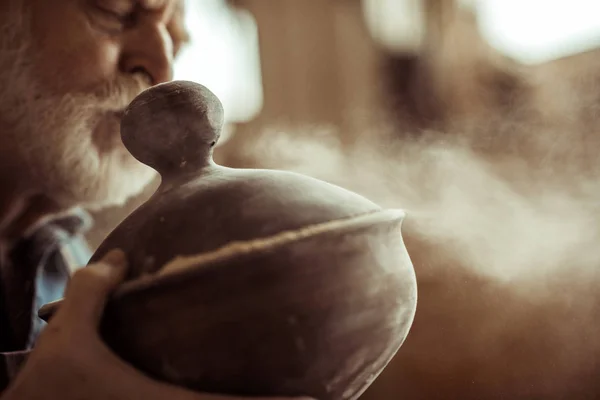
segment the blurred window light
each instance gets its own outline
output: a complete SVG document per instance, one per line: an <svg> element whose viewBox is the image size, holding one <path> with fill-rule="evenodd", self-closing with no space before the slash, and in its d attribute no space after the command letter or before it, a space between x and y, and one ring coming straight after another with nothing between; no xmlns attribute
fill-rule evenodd
<svg viewBox="0 0 600 400"><path fill-rule="evenodd" d="M536 64L594 49L600 47L600 0L455 0L456 4L475 13L482 36L490 45L502 53L520 62L527 64ZM426 21L425 0L363 0L364 15L370 32L376 40L390 51L401 52L418 51L425 37Z"/></svg>
<svg viewBox="0 0 600 400"><path fill-rule="evenodd" d="M217 95L222 102L225 110L225 122L230 123L239 123L251 120L262 108L263 96L257 27L254 18L247 11L235 9L227 4L225 0L186 0L186 21L191 37L191 43L183 50L174 67L174 78L178 80L190 80L203 84Z"/></svg>
<svg viewBox="0 0 600 400"><path fill-rule="evenodd" d="M362 0L363 11L368 29L375 40L387 49L394 52L403 53L410 53L417 52L424 40L425 18L422 0Z"/></svg>
<svg viewBox="0 0 600 400"><path fill-rule="evenodd" d="M594 49L600 47L600 0L479 0L475 6L480 29L486 40L495 48L507 55L521 62L528 64L540 63Z"/></svg>

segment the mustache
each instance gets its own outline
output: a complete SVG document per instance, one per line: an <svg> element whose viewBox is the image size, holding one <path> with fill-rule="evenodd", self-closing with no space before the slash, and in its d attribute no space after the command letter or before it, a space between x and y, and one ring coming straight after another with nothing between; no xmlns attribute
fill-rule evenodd
<svg viewBox="0 0 600 400"><path fill-rule="evenodd" d="M92 95L101 108L107 111L120 111L127 107L132 100L145 90L152 86L146 75L142 73L136 73L128 75L120 75L114 79L103 83L94 89Z"/></svg>

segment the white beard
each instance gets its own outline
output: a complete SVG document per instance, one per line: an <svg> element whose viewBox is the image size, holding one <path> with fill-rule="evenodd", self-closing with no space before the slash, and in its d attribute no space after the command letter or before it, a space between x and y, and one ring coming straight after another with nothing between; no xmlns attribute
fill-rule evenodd
<svg viewBox="0 0 600 400"><path fill-rule="evenodd" d="M31 68L36 53L27 42L27 31L21 21L14 20L0 25L0 86L3 92L0 99L0 183L13 181L24 193L43 194L63 208L78 206L94 209L122 204L130 197L139 193L156 176L156 172L133 158L120 141L118 120L108 117L109 111L123 108L138 93L144 88L141 82L130 76L119 77L119 82L109 82L92 93L51 94L36 80Z"/></svg>

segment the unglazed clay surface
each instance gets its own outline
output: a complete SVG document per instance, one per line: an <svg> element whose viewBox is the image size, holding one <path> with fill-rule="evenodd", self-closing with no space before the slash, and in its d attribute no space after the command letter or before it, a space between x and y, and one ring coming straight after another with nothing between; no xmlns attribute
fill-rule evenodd
<svg viewBox="0 0 600 400"><path fill-rule="evenodd" d="M113 247L126 251L131 268L129 279L109 301L102 328L103 337L118 354L153 377L201 391L239 395L270 396L310 396L323 400L355 400L386 366L406 338L415 314L417 297L415 275L401 235L402 210L386 210L354 192L302 175L285 171L232 169L214 164L211 154L223 123L223 111L219 100L207 89L196 83L178 81L153 87L136 98L127 109L122 124L122 140L133 155L159 172L163 181L154 195L115 229L101 245L90 262L98 260Z"/></svg>
<svg viewBox="0 0 600 400"><path fill-rule="evenodd" d="M101 245L94 258L96 260L113 247L120 247L127 253L132 266L132 277L155 272L174 257L202 253L213 250L233 241L246 241L329 221L342 219L378 210L380 207L363 197L334 185L302 175L286 171L232 169L217 165L212 161L212 149L218 140L222 122L223 111L219 100L204 87L188 82L176 82L152 88L133 101L127 110L122 125L122 138L131 153L139 160L153 167L161 174L162 184L150 200L126 219ZM165 238L169 238L169 243L165 246Z"/></svg>

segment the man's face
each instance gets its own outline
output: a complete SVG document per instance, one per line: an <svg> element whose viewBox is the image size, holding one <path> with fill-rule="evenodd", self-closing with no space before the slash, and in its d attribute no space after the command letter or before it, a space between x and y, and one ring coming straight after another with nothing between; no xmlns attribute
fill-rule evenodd
<svg viewBox="0 0 600 400"><path fill-rule="evenodd" d="M100 206L120 203L141 190L154 176L154 171L134 160L121 143L119 131L120 112L142 89L171 79L174 56L187 39L183 23L183 0L4 0L0 6L0 88L0 181L18 186L24 193L43 194L65 207L77 205Z"/></svg>

